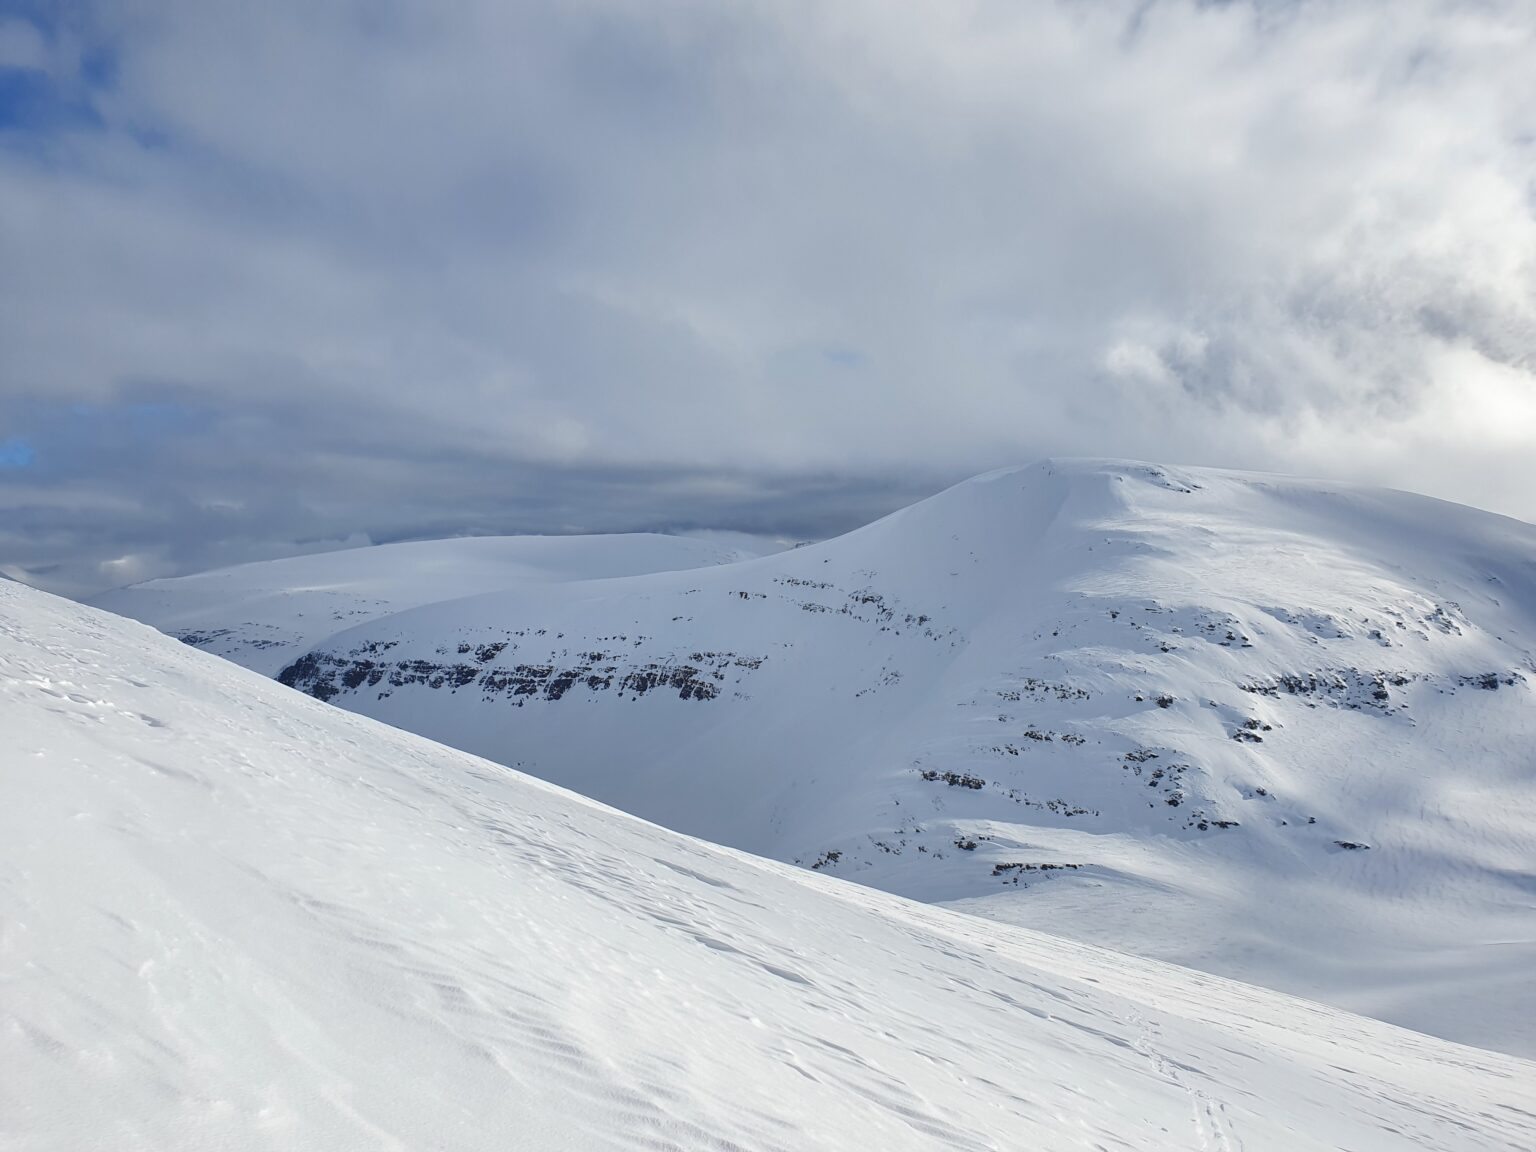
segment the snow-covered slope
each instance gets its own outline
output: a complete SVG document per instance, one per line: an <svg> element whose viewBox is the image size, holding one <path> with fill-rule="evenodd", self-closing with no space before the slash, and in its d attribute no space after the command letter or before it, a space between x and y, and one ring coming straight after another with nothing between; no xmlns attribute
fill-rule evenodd
<svg viewBox="0 0 1536 1152"><path fill-rule="evenodd" d="M1536 1055L1536 527L1405 494L1215 471L1075 460L983 476L837 540L739 564L613 580L536 585L402 611L335 634L283 670L283 680L325 700L543 776L670 827L886 889L1298 992L1452 1038Z"/></svg>
<svg viewBox="0 0 1536 1152"><path fill-rule="evenodd" d="M184 577L160 579L101 594L91 602L112 612L148 621L191 644L272 676L294 659L339 630L419 605L541 583L608 578L728 563L756 554L698 539L639 533L596 536L479 537L390 544L242 565Z"/></svg>
<svg viewBox="0 0 1536 1152"><path fill-rule="evenodd" d="M1267 1149L1529 1149L1536 1140L1536 1064L1424 1037L1284 996L924 906L690 840L502 768L325 706L121 619L0 583L0 1134L7 1149L719 1149L978 1148Z"/></svg>

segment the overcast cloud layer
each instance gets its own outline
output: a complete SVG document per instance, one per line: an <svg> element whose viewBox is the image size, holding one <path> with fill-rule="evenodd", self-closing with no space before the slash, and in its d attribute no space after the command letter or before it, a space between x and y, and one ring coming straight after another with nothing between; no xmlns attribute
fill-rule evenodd
<svg viewBox="0 0 1536 1152"><path fill-rule="evenodd" d="M1104 455L1270 469L1388 483L1536 520L1536 4L1495 2L916 2L263 0L124 3L0 4L0 125L0 570L67 592L345 542L475 532L722 528L803 538L836 533L970 473L1051 454Z"/></svg>

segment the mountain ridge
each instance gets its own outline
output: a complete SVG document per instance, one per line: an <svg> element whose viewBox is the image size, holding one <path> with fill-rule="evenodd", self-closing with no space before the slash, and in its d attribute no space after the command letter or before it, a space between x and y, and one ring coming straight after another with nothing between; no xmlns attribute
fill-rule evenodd
<svg viewBox="0 0 1536 1152"><path fill-rule="evenodd" d="M736 564L586 583L545 583L408 609L333 634L280 672L286 683L340 705L559 781L670 827L901 893L1286 988L1454 1037L1536 1052L1536 1034L1508 1004L1536 1005L1530 863L1536 856L1536 686L1536 527L1403 493L1257 474L1078 459L991 472L834 540Z"/></svg>

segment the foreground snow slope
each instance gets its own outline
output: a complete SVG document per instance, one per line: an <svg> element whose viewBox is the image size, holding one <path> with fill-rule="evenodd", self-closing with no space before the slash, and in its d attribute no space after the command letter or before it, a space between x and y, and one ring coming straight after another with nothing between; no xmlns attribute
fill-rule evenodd
<svg viewBox="0 0 1536 1152"><path fill-rule="evenodd" d="M144 620L196 646L270 675L338 631L411 607L534 584L617 577L721 564L745 558L747 553L704 540L638 533L597 536L479 537L390 544L241 565L193 575L151 581L98 595L91 603L120 614Z"/></svg>
<svg viewBox="0 0 1536 1152"><path fill-rule="evenodd" d="M1207 470L1068 460L983 476L837 540L743 563L618 579L527 586L400 611L333 635L281 671L283 680L325 700L543 776L673 828L886 889L1297 992L1447 1037L1536 1056L1536 528L1407 494Z"/></svg>
<svg viewBox="0 0 1536 1152"><path fill-rule="evenodd" d="M314 702L122 620L10 584L0 584L0 1118L8 1149L400 1148L829 1149L867 1148L1214 1149L1529 1149L1536 1140L1536 1064L1443 1042L1270 992L924 906L690 840L505 769Z"/></svg>

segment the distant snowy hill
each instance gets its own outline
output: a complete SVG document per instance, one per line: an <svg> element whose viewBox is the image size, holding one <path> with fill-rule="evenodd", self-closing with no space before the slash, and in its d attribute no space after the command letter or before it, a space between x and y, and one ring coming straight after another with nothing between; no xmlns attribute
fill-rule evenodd
<svg viewBox="0 0 1536 1152"><path fill-rule="evenodd" d="M147 621L191 644L270 675L339 630L420 605L540 583L609 578L727 563L757 554L699 539L639 533L598 536L479 537L391 544L253 563L189 576L156 580L101 594L90 602L115 613Z"/></svg>
<svg viewBox="0 0 1536 1152"><path fill-rule="evenodd" d="M323 700L543 776L675 829L888 890L1297 992L1454 1039L1536 1055L1536 527L1406 494L1247 474L1070 460L985 475L835 541L736 564L590 581L531 583L447 601L416 590L394 610L286 652L281 680ZM157 603L131 590L107 604L179 633L184 581L159 581ZM245 628L248 607L197 601L199 628ZM234 658L278 672L266 655L234 650Z"/></svg>
<svg viewBox="0 0 1536 1152"><path fill-rule="evenodd" d="M1536 1064L1440 1041L1259 989L921 905L694 841L494 765L310 700L118 618L0 582L0 1131L7 1149L635 1149L969 1149L1526 1150L1536 1144ZM713 699L671 697L678 708L731 707L735 673ZM900 637L940 646L954 619ZM663 699L659 689L624 696L636 713ZM518 709L618 697L616 688ZM838 618L879 636L880 615Z"/></svg>

